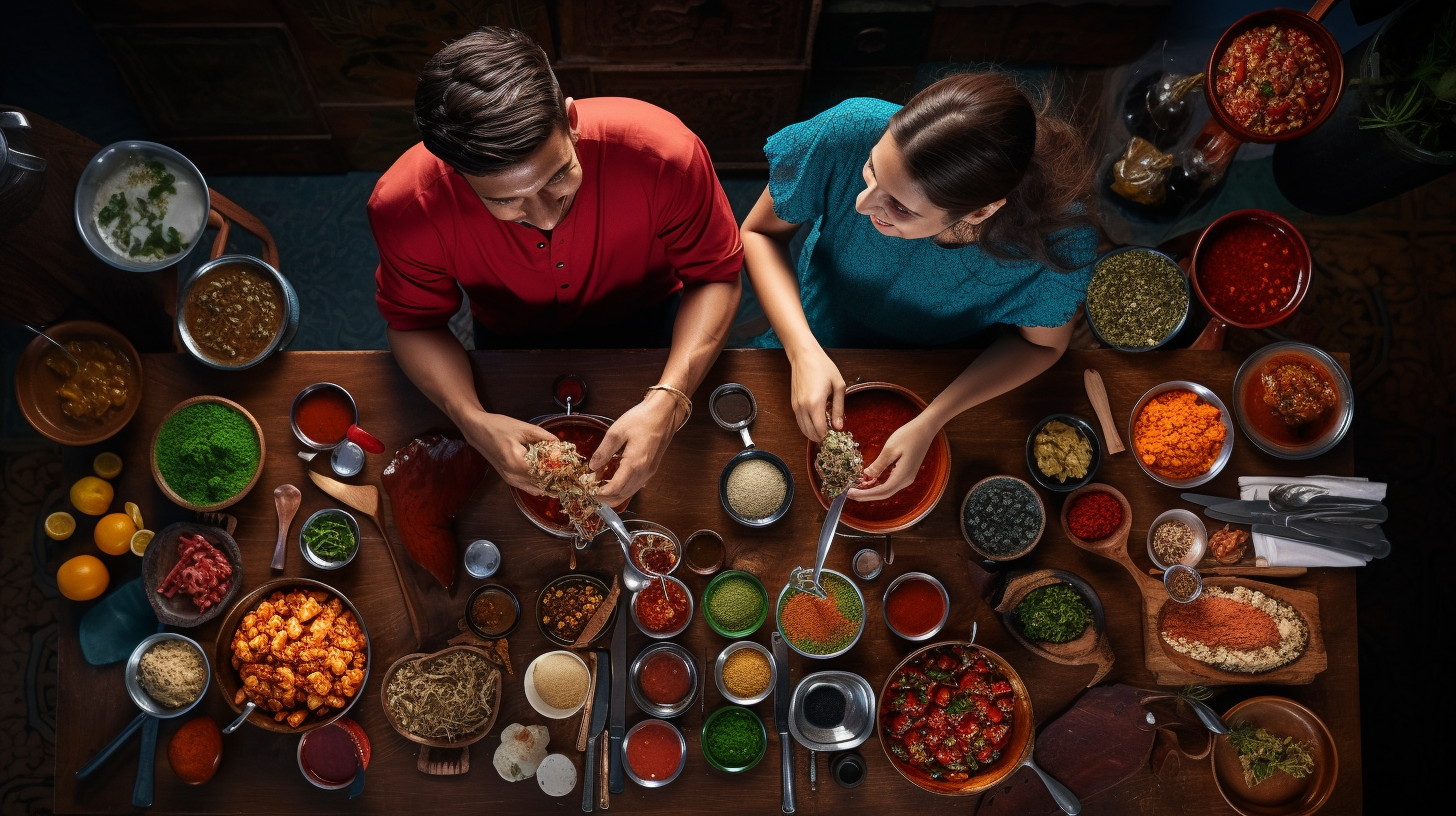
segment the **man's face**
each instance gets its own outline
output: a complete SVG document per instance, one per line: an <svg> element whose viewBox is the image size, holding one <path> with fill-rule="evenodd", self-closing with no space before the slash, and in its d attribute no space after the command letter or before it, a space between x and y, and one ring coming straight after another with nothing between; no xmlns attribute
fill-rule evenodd
<svg viewBox="0 0 1456 816"><path fill-rule="evenodd" d="M482 200L489 212L497 218L548 231L559 225L569 211L583 178L582 168L574 148L576 116L572 100L567 100L568 113L571 129L558 129L523 161L504 170L484 176L462 175Z"/></svg>

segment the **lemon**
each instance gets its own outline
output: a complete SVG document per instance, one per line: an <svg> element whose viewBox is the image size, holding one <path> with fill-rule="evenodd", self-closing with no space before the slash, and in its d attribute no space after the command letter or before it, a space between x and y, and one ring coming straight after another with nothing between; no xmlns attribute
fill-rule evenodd
<svg viewBox="0 0 1456 816"><path fill-rule="evenodd" d="M130 538L130 549L133 554L137 556L144 556L146 551L147 547L154 537L154 532L146 529L140 529Z"/></svg>
<svg viewBox="0 0 1456 816"><path fill-rule="evenodd" d="M48 537L54 540L66 540L75 532L76 526L75 518L67 512L54 512L47 517L45 523L45 531Z"/></svg>
<svg viewBox="0 0 1456 816"><path fill-rule="evenodd" d="M62 564L57 573L56 580L59 591L67 598L76 601L84 601L94 599L103 593L109 584L109 573L101 560L91 555L79 555Z"/></svg>
<svg viewBox="0 0 1456 816"><path fill-rule="evenodd" d="M130 541L137 529L131 518L126 513L111 513L98 520L94 533L94 540L100 550L109 555L120 555L127 551Z"/></svg>
<svg viewBox="0 0 1456 816"><path fill-rule="evenodd" d="M80 512L87 515L98 516L105 514L113 499L114 493L112 486L106 481L94 476L85 476L72 485L69 494L71 504Z"/></svg>
<svg viewBox="0 0 1456 816"><path fill-rule="evenodd" d="M121 472L123 465L122 459L117 454L110 452L103 452L95 457L93 461L93 470L97 476L108 480L116 478Z"/></svg>
<svg viewBox="0 0 1456 816"><path fill-rule="evenodd" d="M145 527L141 513L137 504L133 502L125 502L124 507L125 514L130 518L137 529L141 529Z"/></svg>

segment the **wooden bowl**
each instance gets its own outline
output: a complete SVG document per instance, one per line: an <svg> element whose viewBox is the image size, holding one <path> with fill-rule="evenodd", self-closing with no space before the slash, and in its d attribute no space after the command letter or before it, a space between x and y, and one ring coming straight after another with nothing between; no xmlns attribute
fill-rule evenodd
<svg viewBox="0 0 1456 816"><path fill-rule="evenodd" d="M1344 62L1339 44L1326 28L1303 11L1286 8L1277 8L1253 12L1237 21L1224 32L1211 51L1205 72L1204 94L1211 116L1217 123L1240 141L1258 143L1276 143L1299 137L1315 130L1335 111L1344 88ZM1215 89L1218 65L1224 53L1235 38L1251 28L1268 26L1275 24L1298 29L1308 34L1313 42L1323 50L1330 75L1328 92L1320 108L1304 126L1275 135L1256 134L1242 127L1225 112Z"/></svg>
<svg viewBox="0 0 1456 816"><path fill-rule="evenodd" d="M1231 672L1197 660L1174 649L1162 636L1164 616L1177 604L1170 599L1163 602L1150 622L1155 628L1153 634L1167 659L1180 669L1199 678L1206 684L1228 685L1233 684L1266 683L1301 684L1310 682L1328 667L1328 657L1324 644L1317 600L1312 594L1278 585L1240 577L1204 576L1203 586L1227 589L1242 586L1258 591L1293 608L1306 625L1307 639L1304 650L1293 660L1281 666L1261 672Z"/></svg>
<svg viewBox="0 0 1456 816"><path fill-rule="evenodd" d="M266 454L266 442L261 426L248 410L236 402L217 396L197 396L180 402L165 415L153 435L150 447L150 466L155 483L168 499L178 505L195 512L213 512L231 506L245 497L256 484L262 472ZM213 504L203 505L194 504L182 498L168 485L160 470L157 460L156 450L161 431L177 412L192 405L206 402L218 404L235 410L245 417L252 426L259 445L259 456L256 468L246 486L233 496Z"/></svg>
<svg viewBox="0 0 1456 816"><path fill-rule="evenodd" d="M244 617L275 591L297 588L322 591L340 599L345 609L354 614L365 642L365 673L358 692L346 701L346 705L321 718L310 715L297 729L276 721L270 712L255 708L246 721L269 732L297 735L334 722L351 710L358 702L367 687L373 660L372 651L373 644L363 617L356 606L342 593L327 584L306 578L279 578L265 583L255 588L230 608L219 627L217 639L213 646L212 669L216 687L223 694L226 704L236 713L241 713L244 706L233 703L235 695L241 685L241 677L232 667L231 639Z"/></svg>
<svg viewBox="0 0 1456 816"><path fill-rule="evenodd" d="M950 475L950 448L947 436L942 428L937 434L922 463L922 470L912 484L890 498L874 502L846 502L840 522L855 530L871 534L881 534L897 532L910 528L926 517L935 507L946 491ZM928 406L916 393L900 385L884 382L865 382L849 386L845 391L846 418L845 430L855 432L847 415L855 396L878 391L897 395L914 407L916 415ZM807 468L811 489L823 508L827 511L832 500L824 494L814 461L818 451L818 443L810 441L807 446ZM885 433L883 438L861 435L857 437L867 466L874 459L889 433Z"/></svg>
<svg viewBox="0 0 1456 816"><path fill-rule="evenodd" d="M1008 561L1023 557L1031 552L1043 537L1046 529L1047 515L1045 504L1040 495L1031 484L1019 478L1004 474L999 474L984 478L973 485L961 503L958 520L961 533L970 548L982 559L995 562ZM968 503L977 490L987 483L999 479L1008 479L1020 483L1035 497L1040 517L1040 525L1036 536L1022 549L1014 553L994 555L985 550L974 541L965 523L965 511Z"/></svg>
<svg viewBox="0 0 1456 816"><path fill-rule="evenodd" d="M1060 515L1061 526L1068 539L1081 548L1097 552L1110 552L1124 546L1123 555L1126 555L1125 546L1132 526L1132 509L1130 503L1124 494L1109 485L1101 483L1092 483L1069 493L1063 503ZM1068 518L1069 509L1080 496L1093 492L1105 492L1117 500L1122 510L1122 520L1117 529L1107 537L1093 541L1084 540L1074 535L1070 529Z"/></svg>
<svg viewBox="0 0 1456 816"><path fill-rule="evenodd" d="M133 345L118 331L102 323L91 321L68 321L48 328L46 333L62 344L73 340L90 339L103 341L126 354L133 365L136 380L129 389L127 402L120 410L110 413L100 425L77 421L63 413L56 390L64 380L45 365L44 358L56 348L41 337L34 337L22 352L17 363L15 385L17 403L29 424L45 437L65 445L80 446L98 443L113 436L129 422L140 405L143 381L141 360Z"/></svg>
<svg viewBox="0 0 1456 816"><path fill-rule="evenodd" d="M240 592L243 582L242 563L240 547L233 537L220 528L188 522L178 522L160 531L149 545L142 563L143 588L159 621L167 625L185 628L195 627L215 618L228 608ZM180 592L170 599L156 590L179 560L177 545L183 535L202 535L226 555L233 569L230 585L219 602L204 612L199 612L190 597Z"/></svg>
<svg viewBox="0 0 1456 816"><path fill-rule="evenodd" d="M1310 744L1314 762L1314 769L1304 779L1294 779L1281 770L1251 789L1245 784L1237 753L1226 737L1215 737L1210 759L1216 786L1226 802L1241 816L1309 816L1319 810L1332 794L1338 774L1338 754L1331 735L1321 719L1305 706L1283 697L1263 696L1249 699L1234 705L1222 717L1230 726L1249 722L1278 736L1290 736Z"/></svg>
<svg viewBox="0 0 1456 816"><path fill-rule="evenodd" d="M499 713L504 678L502 673L488 654L480 648L472 645L463 644L450 647L434 653L410 653L396 660L386 671L380 686L380 701L386 719L399 734L410 741L433 748L458 748L469 745L485 737L492 729ZM427 739L414 734L403 727L387 704L387 699L384 692L400 667L409 662L436 658L456 651L468 651L476 654L496 668L497 678L495 693L491 703L492 710L485 724L475 732L452 741Z"/></svg>

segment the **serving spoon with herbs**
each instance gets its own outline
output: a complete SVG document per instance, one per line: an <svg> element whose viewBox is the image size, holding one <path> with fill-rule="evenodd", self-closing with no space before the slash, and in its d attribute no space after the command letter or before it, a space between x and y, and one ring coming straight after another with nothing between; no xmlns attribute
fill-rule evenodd
<svg viewBox="0 0 1456 816"><path fill-rule="evenodd" d="M863 457L851 432L831 430L822 441L815 459L815 468L820 477L824 493L832 498L818 541L815 564L811 571L798 566L791 571L790 581L795 587L820 599L828 598L820 582L821 571L834 538L847 498L847 491L852 487L868 487L872 483L865 480Z"/></svg>

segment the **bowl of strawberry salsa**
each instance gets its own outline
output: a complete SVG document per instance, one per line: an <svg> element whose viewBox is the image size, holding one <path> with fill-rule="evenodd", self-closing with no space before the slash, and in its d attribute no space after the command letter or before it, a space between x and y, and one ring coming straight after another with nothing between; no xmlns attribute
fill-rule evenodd
<svg viewBox="0 0 1456 816"><path fill-rule="evenodd" d="M1323 26L1302 12L1290 9L1273 9L1252 13L1228 28L1211 52L1205 76L1205 92L1214 120L1243 141L1267 143L1290 139L1312 130L1327 118L1336 106L1343 83L1343 61L1337 42Z"/></svg>

